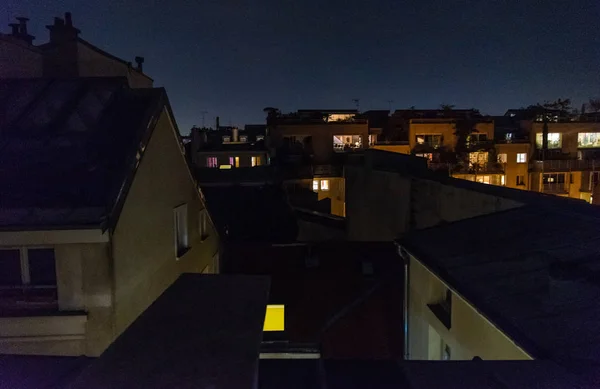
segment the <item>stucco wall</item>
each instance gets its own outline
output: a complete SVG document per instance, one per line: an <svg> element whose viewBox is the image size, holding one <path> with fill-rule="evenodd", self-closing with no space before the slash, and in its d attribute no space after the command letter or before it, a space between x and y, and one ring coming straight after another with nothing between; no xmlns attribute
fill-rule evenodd
<svg viewBox="0 0 600 389"><path fill-rule="evenodd" d="M509 143L505 144L496 144L497 154L507 154L507 161L504 165L505 173L505 186L510 188L526 190L529 189L529 160L531 156L530 149L530 145L527 143ZM517 153L527 153L527 158L526 163L517 163ZM517 185L517 175L523 176L525 185Z"/></svg>
<svg viewBox="0 0 600 389"><path fill-rule="evenodd" d="M410 359L433 359L439 356L437 343L441 340L442 344L446 344L450 347L452 360L469 360L476 356L480 357L485 360L526 360L531 358L507 336L481 315L470 305L457 294L452 293L451 330L447 329L436 316L432 313L427 304L434 304L442 300L447 288L439 279L417 260L411 256L409 274L409 319L408 336Z"/></svg>
<svg viewBox="0 0 600 389"><path fill-rule="evenodd" d="M345 170L346 180L346 212L348 240L391 241L410 229L419 229L434 226L440 223L455 221L521 206L522 204L516 201L434 181L415 177L404 176L398 173L374 170L363 167L347 166Z"/></svg>
<svg viewBox="0 0 600 389"><path fill-rule="evenodd" d="M181 148L174 135L174 129L165 110L159 120L139 166L113 235L113 254L114 262L116 333L120 333L183 272L200 272L212 263L212 259L218 250L218 238L214 229L210 227L209 237L202 242L199 232L199 213L204 208L188 170ZM174 208L184 203L188 204L189 241L191 248L181 259L176 258L174 227Z"/></svg>
<svg viewBox="0 0 600 389"><path fill-rule="evenodd" d="M53 315L4 318L0 318L0 353L48 355L80 355L97 356L114 340L112 314L112 281L111 264L109 258L109 245L105 243L88 243L86 244L69 244L43 245L43 247L53 247L55 252L57 280L58 304L59 312ZM34 247L34 245L28 245L24 247Z"/></svg>

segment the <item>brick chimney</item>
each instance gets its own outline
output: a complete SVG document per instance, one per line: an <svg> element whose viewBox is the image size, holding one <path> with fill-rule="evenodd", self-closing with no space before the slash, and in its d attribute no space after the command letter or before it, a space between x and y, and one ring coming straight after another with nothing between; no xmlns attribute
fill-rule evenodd
<svg viewBox="0 0 600 389"><path fill-rule="evenodd" d="M143 72L143 68L144 58L145 57L137 56L135 57L135 61L137 65L137 70L140 70L138 71Z"/></svg>
<svg viewBox="0 0 600 389"><path fill-rule="evenodd" d="M35 37L28 34L27 26L28 18L22 17L18 17L16 18L19 23L10 23L9 25L11 28L11 36L12 36L27 43L28 44L32 44L32 42Z"/></svg>
<svg viewBox="0 0 600 389"><path fill-rule="evenodd" d="M72 17L70 12L65 12L64 19L57 17L54 18L54 24L45 27L50 31L50 43L54 43L59 44L76 40L80 32L80 30L74 27L72 21Z"/></svg>

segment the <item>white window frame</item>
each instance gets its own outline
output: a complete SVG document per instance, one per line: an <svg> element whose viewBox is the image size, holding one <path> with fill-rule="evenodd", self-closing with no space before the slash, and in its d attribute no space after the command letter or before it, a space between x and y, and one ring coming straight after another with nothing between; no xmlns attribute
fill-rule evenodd
<svg viewBox="0 0 600 389"><path fill-rule="evenodd" d="M330 189L329 180L325 179L327 180L320 180L320 190L323 191L329 191Z"/></svg>
<svg viewBox="0 0 600 389"><path fill-rule="evenodd" d="M313 184L312 188L314 192L318 192L319 190L319 180L317 179L313 179Z"/></svg>
<svg viewBox="0 0 600 389"><path fill-rule="evenodd" d="M0 247L0 250L15 250L19 251L21 285L17 286L0 286L0 290L5 290L18 288L25 289L52 289L56 290L58 287L58 273L55 273L56 282L54 285L31 285L31 279L29 259L29 250L42 249L51 249L54 251L55 263L55 272L57 272L56 259L56 254L55 247L46 245L40 246L12 246Z"/></svg>
<svg viewBox="0 0 600 389"><path fill-rule="evenodd" d="M516 162L519 163L527 163L527 153L517 153L516 158ZM524 158L521 158L522 157Z"/></svg>
<svg viewBox="0 0 600 389"><path fill-rule="evenodd" d="M190 248L189 241L188 207L187 202L174 208L173 212L174 218L174 242L176 258L178 259L184 255Z"/></svg>

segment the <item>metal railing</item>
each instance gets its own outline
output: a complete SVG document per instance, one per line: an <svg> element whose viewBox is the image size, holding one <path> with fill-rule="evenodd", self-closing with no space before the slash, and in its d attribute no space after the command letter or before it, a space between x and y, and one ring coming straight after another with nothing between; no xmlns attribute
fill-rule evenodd
<svg viewBox="0 0 600 389"><path fill-rule="evenodd" d="M568 171L587 170L600 169L600 161L596 160L547 160L545 161L532 161L530 165L532 171L538 172L542 171L546 172L553 171Z"/></svg>

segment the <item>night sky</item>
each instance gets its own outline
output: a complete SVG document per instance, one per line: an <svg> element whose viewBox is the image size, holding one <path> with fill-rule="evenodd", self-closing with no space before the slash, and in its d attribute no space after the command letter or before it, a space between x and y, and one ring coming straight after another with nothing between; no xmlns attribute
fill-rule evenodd
<svg viewBox="0 0 600 389"><path fill-rule="evenodd" d="M505 1L358 0L176 1L107 0L99 1L64 0L60 1L4 0L0 12L3 32L9 32L7 22L20 15L30 17L30 32L37 37L35 44L45 43L49 37L44 27L66 11L72 11L75 26L82 30L82 38L113 54L132 62L137 54L145 57L145 70L155 81L155 86L166 86L181 132L185 134L193 124L202 125L201 111L206 111L206 125L211 125L218 114L223 125L239 125L264 122L263 107L274 106L285 112L303 108L354 108L353 98L360 98L360 109L433 108L446 103L466 108L475 107L488 114L503 114L506 109L560 97L571 97L578 108L591 96L600 97L600 0Z"/></svg>

